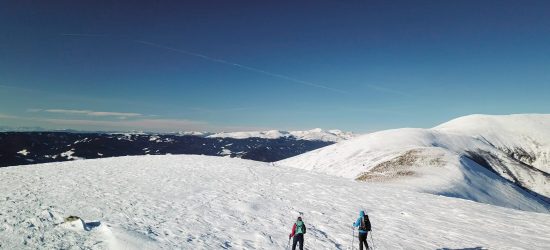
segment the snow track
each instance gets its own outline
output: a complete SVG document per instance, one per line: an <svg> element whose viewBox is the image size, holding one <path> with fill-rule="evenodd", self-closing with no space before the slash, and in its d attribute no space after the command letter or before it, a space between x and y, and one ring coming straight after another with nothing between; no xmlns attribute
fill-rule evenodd
<svg viewBox="0 0 550 250"><path fill-rule="evenodd" d="M285 249L293 221L301 212L307 227L306 249L350 249L351 235L351 224L356 218L359 209L366 208L371 217L377 249L436 249L440 248L545 249L550 245L550 215L521 211L477 203L465 200L401 190L376 184L354 182L347 179L292 168L280 167L246 160L199 156L137 156L0 168L0 208L0 249L7 249L201 249ZM70 215L81 217L84 225L94 223L95 227L68 229L62 221Z"/></svg>

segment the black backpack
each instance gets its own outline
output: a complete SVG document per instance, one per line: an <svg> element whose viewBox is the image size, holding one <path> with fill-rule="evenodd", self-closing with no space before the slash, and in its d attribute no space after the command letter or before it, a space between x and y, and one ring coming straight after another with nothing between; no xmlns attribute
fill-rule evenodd
<svg viewBox="0 0 550 250"><path fill-rule="evenodd" d="M366 231L371 231L371 224L368 215L364 215L364 216L360 221L360 223L359 230Z"/></svg>

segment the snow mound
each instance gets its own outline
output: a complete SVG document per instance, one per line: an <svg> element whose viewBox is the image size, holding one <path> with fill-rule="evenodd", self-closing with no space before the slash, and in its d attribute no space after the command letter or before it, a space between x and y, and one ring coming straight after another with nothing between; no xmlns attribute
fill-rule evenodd
<svg viewBox="0 0 550 250"><path fill-rule="evenodd" d="M550 175L547 171L550 153L550 115L521 115L499 116L474 115L456 119L432 129L417 129L409 128L382 131L361 136L278 162L277 164L290 166L368 182L382 182L424 192L459 197L485 203L533 211L548 212L550 192Z"/></svg>
<svg viewBox="0 0 550 250"><path fill-rule="evenodd" d="M292 168L275 167L270 164L230 158L181 155L177 156L141 156L99 159L9 167L0 169L0 207L0 248L5 249L234 249L282 249L286 247L292 224L298 215L302 216L308 229L305 242L307 249L350 249L352 240L350 224L354 221L360 209L367 209L373 226L376 249L459 249L470 248L511 249L515 248L546 249L550 242L550 215L515 210L458 199L393 188L374 183L353 182L348 179ZM61 223L71 215L92 220L79 219L67 228ZM411 232L422 237L409 237Z"/></svg>
<svg viewBox="0 0 550 250"><path fill-rule="evenodd" d="M19 151L16 153L24 156L26 156L31 153L26 149L23 149Z"/></svg>
<svg viewBox="0 0 550 250"><path fill-rule="evenodd" d="M60 156L65 158L69 160L81 160L85 158L74 156L75 152L74 149L71 149L67 151L60 154Z"/></svg>
<svg viewBox="0 0 550 250"><path fill-rule="evenodd" d="M241 139L252 138L275 139L293 137L297 139L304 140L326 141L335 142L346 140L353 138L354 134L350 132L345 132L338 130L331 130L325 131L319 128L305 131L282 131L276 130L262 131L258 131L218 133L207 136L207 137L212 138L228 138Z"/></svg>

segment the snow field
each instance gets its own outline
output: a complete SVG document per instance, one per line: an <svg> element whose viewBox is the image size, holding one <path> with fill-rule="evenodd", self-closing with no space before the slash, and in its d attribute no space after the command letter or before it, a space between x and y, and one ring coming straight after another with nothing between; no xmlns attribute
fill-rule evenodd
<svg viewBox="0 0 550 250"><path fill-rule="evenodd" d="M348 179L292 168L273 166L269 164L230 158L182 155L178 156L146 156L111 158L10 167L0 169L0 207L0 249L50 249L54 248L79 249L285 249L291 227L300 212L308 229L306 236L306 249L351 249L351 223L357 218L359 209L366 209L371 218L376 249L425 249L482 247L492 249L548 249L550 242L550 215L515 210L458 199L403 190L379 184L353 182ZM78 216L86 223L100 222L99 226L91 228L68 228L62 220L71 215Z"/></svg>

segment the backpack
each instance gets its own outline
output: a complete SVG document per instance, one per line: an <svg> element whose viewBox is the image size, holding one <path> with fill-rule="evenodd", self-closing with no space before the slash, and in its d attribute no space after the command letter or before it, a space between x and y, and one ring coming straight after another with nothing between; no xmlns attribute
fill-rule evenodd
<svg viewBox="0 0 550 250"><path fill-rule="evenodd" d="M297 222L296 224L296 229L295 234L305 234L305 227L303 221L302 224L301 222L299 226Z"/></svg>
<svg viewBox="0 0 550 250"><path fill-rule="evenodd" d="M359 230L364 231L370 231L371 229L371 225L370 221L368 217L368 215L364 215L364 216L360 221L360 223Z"/></svg>

